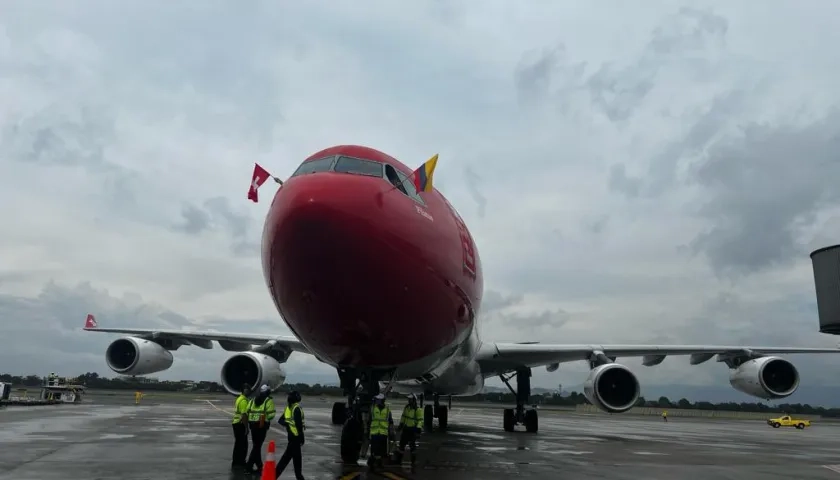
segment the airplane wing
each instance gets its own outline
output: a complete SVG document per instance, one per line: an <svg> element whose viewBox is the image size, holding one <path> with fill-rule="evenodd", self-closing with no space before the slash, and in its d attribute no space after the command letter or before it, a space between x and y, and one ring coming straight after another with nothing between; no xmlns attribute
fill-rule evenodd
<svg viewBox="0 0 840 480"><path fill-rule="evenodd" d="M669 355L690 355L690 365L697 365L705 362L717 355L720 362L739 357L743 358L774 354L789 354L840 353L840 346L833 348L765 347L749 346L679 345L575 345L544 344L533 343L491 343L483 345L478 355L478 361L484 376L488 377L514 371L519 368L531 368L575 361L593 361L605 357L612 360L621 357L643 357L642 362L644 366L658 365Z"/></svg>
<svg viewBox="0 0 840 480"><path fill-rule="evenodd" d="M233 333L204 331L126 328L100 328L96 322L94 316L89 314L83 330L87 331L126 334L157 341L168 341L166 347L170 349L176 349L183 345L193 345L206 349L211 349L213 341L217 342L223 349L231 351L242 351L254 346L263 346L267 348L283 348L294 352L311 353L297 338L290 336L280 336L257 334Z"/></svg>

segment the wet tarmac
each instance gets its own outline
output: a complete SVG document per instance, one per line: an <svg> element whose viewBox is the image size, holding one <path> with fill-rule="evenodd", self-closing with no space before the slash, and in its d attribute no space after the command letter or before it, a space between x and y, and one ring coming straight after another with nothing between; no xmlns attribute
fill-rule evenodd
<svg viewBox="0 0 840 480"><path fill-rule="evenodd" d="M759 421L670 418L668 424L656 417L585 415L561 411L541 411L539 434L506 433L501 429L502 408L474 408L453 406L449 432L422 435L418 453L418 468L414 475L406 467L392 466L382 473L368 474L363 466L343 466L338 457L339 428L329 423L331 399L305 399L307 442L304 448L304 474L307 479L505 479L513 477L572 479L840 479L840 424L819 422L807 430L772 429ZM207 397L172 400L162 396L146 398L137 407L130 396L89 398L85 404L34 408L8 407L0 411L0 480L101 479L256 479L260 477L229 472L232 433L228 413L233 398L221 397L217 403ZM285 443L285 435L276 425L268 439L276 439L278 460ZM290 466L281 478L295 478Z"/></svg>

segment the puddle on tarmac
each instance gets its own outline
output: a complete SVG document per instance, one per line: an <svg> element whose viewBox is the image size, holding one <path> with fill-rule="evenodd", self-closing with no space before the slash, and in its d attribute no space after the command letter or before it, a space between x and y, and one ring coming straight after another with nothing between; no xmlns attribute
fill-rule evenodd
<svg viewBox="0 0 840 480"><path fill-rule="evenodd" d="M100 441L101 440L122 439L135 437L135 435L133 434L104 434L99 437Z"/></svg>
<svg viewBox="0 0 840 480"><path fill-rule="evenodd" d="M500 435L483 433L477 432L447 432L452 435L466 436L475 438L484 439L484 438L489 439L504 440L506 437Z"/></svg>
<svg viewBox="0 0 840 480"><path fill-rule="evenodd" d="M188 434L180 434L175 437L182 440L197 440L201 439L210 438L210 435L202 434L190 433L186 433Z"/></svg>

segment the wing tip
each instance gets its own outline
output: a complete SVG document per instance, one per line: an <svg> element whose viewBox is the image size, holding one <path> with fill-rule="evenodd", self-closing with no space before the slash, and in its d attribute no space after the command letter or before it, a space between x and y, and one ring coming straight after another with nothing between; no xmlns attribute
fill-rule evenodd
<svg viewBox="0 0 840 480"><path fill-rule="evenodd" d="M94 315L88 312L83 329L84 330L89 330L96 329L98 326Z"/></svg>

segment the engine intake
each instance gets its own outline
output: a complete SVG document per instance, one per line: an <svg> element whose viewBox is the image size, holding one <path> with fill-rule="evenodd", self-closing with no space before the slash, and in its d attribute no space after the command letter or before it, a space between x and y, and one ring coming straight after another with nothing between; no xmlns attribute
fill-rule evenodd
<svg viewBox="0 0 840 480"><path fill-rule="evenodd" d="M251 351L233 355L223 365L221 371L221 384L230 393L236 395L240 393L243 386L248 385L253 391L263 384L268 385L273 392L284 383L286 378L286 372L278 361L267 355Z"/></svg>
<svg viewBox="0 0 840 480"><path fill-rule="evenodd" d="M745 362L739 367L730 371L730 385L737 390L752 396L768 400L785 398L791 395L798 389L800 378L797 370L792 363L782 358L769 356L771 357L762 357Z"/></svg>
<svg viewBox="0 0 840 480"><path fill-rule="evenodd" d="M135 337L125 337L113 341L106 350L106 362L109 368L118 373L128 375L145 375L166 370L172 366L174 360L171 352L153 341Z"/></svg>
<svg viewBox="0 0 840 480"><path fill-rule="evenodd" d="M634 374L625 366L611 362L592 369L584 385L584 395L592 404L609 413L622 413L631 409L636 403L640 395L640 385Z"/></svg>

